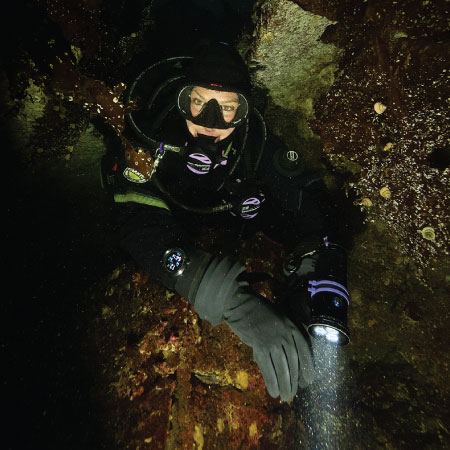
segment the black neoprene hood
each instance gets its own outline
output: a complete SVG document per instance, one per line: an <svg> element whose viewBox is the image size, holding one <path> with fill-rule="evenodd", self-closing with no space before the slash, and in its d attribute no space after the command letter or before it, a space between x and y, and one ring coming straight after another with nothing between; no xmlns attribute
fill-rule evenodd
<svg viewBox="0 0 450 450"><path fill-rule="evenodd" d="M202 86L210 89L240 93L248 98L250 91L250 79L247 67L237 51L231 46L225 43L212 43L199 49L198 53L195 55L187 76L186 84Z"/></svg>
<svg viewBox="0 0 450 450"><path fill-rule="evenodd" d="M198 49L188 70L184 85L178 93L177 98L177 107L181 115L187 120L204 127L218 129L224 129L238 126L245 122L249 112L249 104L248 97L250 90L250 79L247 67L237 51L226 43L210 43ZM194 86L198 86L217 91L233 92L237 93L239 106L232 120L226 121L216 100L210 99L200 113L194 117L191 112L191 93Z"/></svg>

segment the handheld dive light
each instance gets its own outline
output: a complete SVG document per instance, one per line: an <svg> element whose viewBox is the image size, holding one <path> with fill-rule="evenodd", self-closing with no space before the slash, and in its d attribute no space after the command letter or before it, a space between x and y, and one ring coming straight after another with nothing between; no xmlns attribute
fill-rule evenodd
<svg viewBox="0 0 450 450"><path fill-rule="evenodd" d="M325 240L323 245L318 250L314 273L314 279L310 279L308 283L308 289L307 304L310 310L310 319L307 325L307 329L310 335L315 338L324 340L332 344L340 345L344 345L348 344L350 340L347 325L347 312L350 296L346 286L347 257L344 249L338 245L329 243Z"/></svg>

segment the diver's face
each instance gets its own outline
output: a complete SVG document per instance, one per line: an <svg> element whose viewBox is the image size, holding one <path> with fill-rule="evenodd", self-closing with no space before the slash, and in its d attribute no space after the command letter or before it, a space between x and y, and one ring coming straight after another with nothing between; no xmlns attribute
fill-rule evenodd
<svg viewBox="0 0 450 450"><path fill-rule="evenodd" d="M220 107L225 122L229 122L235 117L237 109L239 105L238 95L233 92L217 91L198 86L195 86L190 95L190 108L192 116L195 117L200 113L209 100L216 99ZM216 143L231 135L235 128L233 127L225 129L209 128L199 125L197 125L190 121L186 120L189 131L195 138L200 134L216 137L215 141Z"/></svg>

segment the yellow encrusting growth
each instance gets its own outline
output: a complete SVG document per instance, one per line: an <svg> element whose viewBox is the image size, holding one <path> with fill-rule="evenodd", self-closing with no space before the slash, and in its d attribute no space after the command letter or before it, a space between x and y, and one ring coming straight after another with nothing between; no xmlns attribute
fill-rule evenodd
<svg viewBox="0 0 450 450"><path fill-rule="evenodd" d="M241 370L237 372L236 377L236 383L237 387L244 390L248 388L249 381L248 378L248 373L242 370Z"/></svg>
<svg viewBox="0 0 450 450"><path fill-rule="evenodd" d="M251 438L256 438L258 435L258 431L256 422L252 422L252 423L249 428L249 434Z"/></svg>
<svg viewBox="0 0 450 450"><path fill-rule="evenodd" d="M202 427L200 423L199 425L195 425L194 435L193 436L196 446L193 447L197 449L198 450L202 450L204 445L204 435Z"/></svg>

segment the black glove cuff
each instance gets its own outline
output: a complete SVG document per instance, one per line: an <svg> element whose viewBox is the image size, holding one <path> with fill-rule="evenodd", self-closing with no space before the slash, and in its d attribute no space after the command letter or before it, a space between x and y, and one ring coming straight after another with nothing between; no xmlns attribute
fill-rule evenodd
<svg viewBox="0 0 450 450"><path fill-rule="evenodd" d="M182 275L176 279L175 286L175 291L192 304L194 304L194 300L196 295L197 290L207 267L212 257L210 253L198 249L189 254L189 261L187 266Z"/></svg>
<svg viewBox="0 0 450 450"><path fill-rule="evenodd" d="M218 256L209 265L199 285L195 298L194 306L197 313L201 319L206 320L214 326L222 323L227 300L231 298L240 287L249 285L249 283L237 281L237 276L245 270L245 267L238 262L226 256L224 257Z"/></svg>

